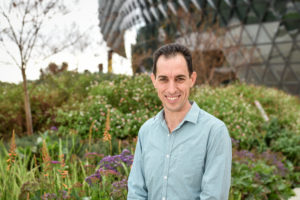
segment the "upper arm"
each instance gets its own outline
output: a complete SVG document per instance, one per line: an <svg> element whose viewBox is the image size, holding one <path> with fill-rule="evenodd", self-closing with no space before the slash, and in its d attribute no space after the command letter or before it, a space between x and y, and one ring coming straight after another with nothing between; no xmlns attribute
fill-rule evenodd
<svg viewBox="0 0 300 200"><path fill-rule="evenodd" d="M142 155L142 150L143 146L142 145L141 139L139 136L138 139L135 151L133 163L128 180L128 194L127 198L128 200L133 199L147 199L148 191L145 183L144 170Z"/></svg>
<svg viewBox="0 0 300 200"><path fill-rule="evenodd" d="M201 191L200 198L201 200L208 199L212 199L223 200L228 198L229 191L230 187L231 171L232 149L231 144L231 140L227 129L225 125L220 126L211 128L210 136L207 143L207 149L205 163L205 167L202 181L201 186Z"/></svg>

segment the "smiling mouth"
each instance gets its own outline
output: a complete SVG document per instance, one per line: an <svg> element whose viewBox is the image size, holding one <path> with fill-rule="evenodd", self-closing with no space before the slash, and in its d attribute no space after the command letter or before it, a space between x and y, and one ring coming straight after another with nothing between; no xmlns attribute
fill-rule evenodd
<svg viewBox="0 0 300 200"><path fill-rule="evenodd" d="M180 95L176 96L165 96L168 100L173 101L177 100L178 98L179 100Z"/></svg>

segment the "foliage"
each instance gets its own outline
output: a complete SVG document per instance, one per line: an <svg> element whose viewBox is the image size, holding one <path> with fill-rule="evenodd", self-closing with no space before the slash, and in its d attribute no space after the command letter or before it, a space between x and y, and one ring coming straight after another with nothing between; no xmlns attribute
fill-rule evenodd
<svg viewBox="0 0 300 200"><path fill-rule="evenodd" d="M291 189L291 183L287 180L283 178L286 174L289 169L284 167L282 163L276 159L276 157L268 152L263 155L264 159L262 158L258 158L252 152L245 151L233 151L232 175L233 173L232 179L230 195L230 199L284 199L288 199L293 193Z"/></svg>
<svg viewBox="0 0 300 200"><path fill-rule="evenodd" d="M53 154L47 154L48 150L48 145L43 147L43 155L32 158L32 152L28 151L24 154L18 153L15 161L9 169L4 159L0 159L1 164L0 171L3 176L0 177L0 199L80 199L84 198L99 199L125 199L127 192L127 179L129 172L129 166L131 165L133 157L129 151L125 150L119 155L103 157L105 155L93 152L89 152L80 158L72 154L72 158L68 158L65 154L58 154L63 152L58 151L57 161L53 159ZM65 148L61 142L58 147L60 150ZM9 153L2 147L2 151L4 150L6 157ZM108 169L110 165L115 167ZM44 159L46 157L49 159Z"/></svg>
<svg viewBox="0 0 300 200"><path fill-rule="evenodd" d="M14 129L17 133L22 132L24 127L24 123L23 119L25 119L23 105L23 99L21 95L19 94L22 94L22 89L21 85L10 84L4 83L0 83L0 137L4 137L7 130L10 134Z"/></svg>
<svg viewBox="0 0 300 200"><path fill-rule="evenodd" d="M127 161L131 159L131 153L122 149L129 149L134 153L134 147L139 128L145 121L156 114L162 108L148 76L144 75L132 77L121 75L97 74L69 72L63 72L55 75L46 75L40 80L30 83L29 88L35 101L33 105L34 117L34 123L39 133L34 135L20 138L22 128L10 122L10 117L22 116L22 99L18 98L18 91L21 91L20 85L8 84L2 84L0 98L0 116L6 121L2 122L6 129L0 129L3 138L9 138L13 128L16 133L16 148L8 152L10 148L10 141L4 145L0 141L0 173L6 175L0 178L0 199L26 199L28 194L33 199L69 198L80 199L85 197L93 199L124 199L127 193L126 184L130 165ZM225 122L232 137L233 149L232 184L230 199L287 199L292 195L291 188L299 185L300 181L299 165L300 109L299 99L274 89L237 83L224 87L215 88L207 85L194 88L190 97L203 109L219 118ZM254 103L255 99L259 101L262 105L270 119L268 123L264 121ZM52 162L47 168L42 153L48 152ZM9 153L14 156L11 163L5 162L9 159ZM107 140L102 140L105 131ZM10 172L6 171L10 164Z"/></svg>
<svg viewBox="0 0 300 200"><path fill-rule="evenodd" d="M268 144L265 143L266 127L267 126L255 105L253 101L258 100L262 105L270 119L276 118L281 128L288 130L296 135L300 135L300 105L299 100L295 97L288 95L281 91L260 86L256 86L237 83L224 87L215 88L208 86L203 86L195 89L191 98L197 102L201 108L214 115L225 122L232 137L240 142L240 148L250 150L254 148L263 151L266 149ZM273 127L272 123L269 127Z"/></svg>
<svg viewBox="0 0 300 200"><path fill-rule="evenodd" d="M285 128L281 125L280 124L276 118L272 119L270 123L266 124L265 129L266 130L265 141L266 142L268 146L270 146L273 151L277 152L281 152L290 160L296 165L294 166L300 166L300 135L293 132Z"/></svg>

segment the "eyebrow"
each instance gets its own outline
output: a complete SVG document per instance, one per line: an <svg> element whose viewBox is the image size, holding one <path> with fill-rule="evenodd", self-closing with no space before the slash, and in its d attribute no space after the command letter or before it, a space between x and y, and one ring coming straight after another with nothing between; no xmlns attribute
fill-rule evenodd
<svg viewBox="0 0 300 200"><path fill-rule="evenodd" d="M186 78L186 76L184 75L178 75L174 78Z"/></svg>
<svg viewBox="0 0 300 200"><path fill-rule="evenodd" d="M186 78L186 76L182 74L178 75L174 78ZM160 75L156 78L163 79L168 78L168 77L164 75Z"/></svg>
<svg viewBox="0 0 300 200"><path fill-rule="evenodd" d="M167 76L161 75L160 75L156 78L167 78Z"/></svg>

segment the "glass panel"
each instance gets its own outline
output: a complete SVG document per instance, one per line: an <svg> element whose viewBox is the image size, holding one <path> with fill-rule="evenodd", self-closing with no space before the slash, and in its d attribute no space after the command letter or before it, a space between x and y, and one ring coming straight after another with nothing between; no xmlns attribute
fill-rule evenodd
<svg viewBox="0 0 300 200"><path fill-rule="evenodd" d="M242 81L245 81L246 76L248 68L248 66L246 65L244 65L240 67L237 69L237 74L238 78Z"/></svg>
<svg viewBox="0 0 300 200"><path fill-rule="evenodd" d="M255 74L258 81L261 82L262 80L263 75L266 69L266 67L263 63L262 65L251 66L253 67L251 68L254 74Z"/></svg>
<svg viewBox="0 0 300 200"><path fill-rule="evenodd" d="M251 25L245 25L245 27L246 31L250 34L249 35L252 40L252 41L256 41L255 40L258 30L259 25L255 24Z"/></svg>
<svg viewBox="0 0 300 200"><path fill-rule="evenodd" d="M238 16L240 20L244 21L247 16L248 8L248 6L246 5L239 5L237 6L235 12L236 10L237 16Z"/></svg>
<svg viewBox="0 0 300 200"><path fill-rule="evenodd" d="M257 48L252 52L251 61L253 63L257 63L264 62L264 60L258 48Z"/></svg>
<svg viewBox="0 0 300 200"><path fill-rule="evenodd" d="M288 33L286 29L283 25L282 23L279 27L276 37L275 41L278 42L288 41L292 41L292 39Z"/></svg>
<svg viewBox="0 0 300 200"><path fill-rule="evenodd" d="M271 42L271 38L269 36L265 31L265 29L263 25L262 24L259 30L258 36L256 37L258 37L256 42L257 44L262 43L269 43Z"/></svg>
<svg viewBox="0 0 300 200"><path fill-rule="evenodd" d="M297 84L284 84L283 89L287 92L291 93L292 94L296 94L294 95L298 94L299 96L300 90L299 83L295 83Z"/></svg>
<svg viewBox="0 0 300 200"><path fill-rule="evenodd" d="M252 71L252 66L249 70L247 78L247 82L252 83L259 83L262 81L256 76L255 72Z"/></svg>
<svg viewBox="0 0 300 200"><path fill-rule="evenodd" d="M283 81L289 81L287 82L294 81L298 81L296 76L293 72L289 67L286 67L286 69L283 77Z"/></svg>
<svg viewBox="0 0 300 200"><path fill-rule="evenodd" d="M249 34L245 28L244 28L242 32L242 35L241 44L248 45L249 44L253 44L253 42L250 37Z"/></svg>
<svg viewBox="0 0 300 200"><path fill-rule="evenodd" d="M234 41L238 44L240 40L241 36L241 32L242 30L241 26L239 26L237 27L231 28L230 31L232 37Z"/></svg>
<svg viewBox="0 0 300 200"><path fill-rule="evenodd" d="M222 0L219 7L220 11L219 9L220 13L219 13L221 16L221 22L225 24L225 26L228 22L230 18L229 19L230 15L230 12L231 8Z"/></svg>
<svg viewBox="0 0 300 200"><path fill-rule="evenodd" d="M291 64L290 66L294 73L297 77L299 80L300 78L300 64Z"/></svg>
<svg viewBox="0 0 300 200"><path fill-rule="evenodd" d="M276 20L280 20L280 19L279 15L278 17L273 14L273 12L272 12L269 10L268 10L264 20L264 22L272 22Z"/></svg>
<svg viewBox="0 0 300 200"><path fill-rule="evenodd" d="M262 56L264 60L266 60L270 57L269 56L272 46L271 44L267 45L261 45L257 46L258 50L260 51L260 55Z"/></svg>
<svg viewBox="0 0 300 200"><path fill-rule="evenodd" d="M282 20L283 20L287 30L294 30L299 28L300 16L300 15L299 11L298 11L294 9L289 11L283 15Z"/></svg>
<svg viewBox="0 0 300 200"><path fill-rule="evenodd" d="M260 21L267 10L268 8L267 6L267 2L266 1L256 0L252 2L253 9L255 12L259 20L260 18Z"/></svg>
<svg viewBox="0 0 300 200"><path fill-rule="evenodd" d="M276 0L278 1L274 1L273 0L274 4L273 6L275 11L280 13L280 15L283 15L286 11L286 1Z"/></svg>
<svg viewBox="0 0 300 200"><path fill-rule="evenodd" d="M298 32L296 36L295 37L298 42L299 47L300 45L300 41L299 43L300 39L300 31L298 29Z"/></svg>
<svg viewBox="0 0 300 200"><path fill-rule="evenodd" d="M278 51L276 46L274 44L271 51L271 53L269 61L271 63L283 63L285 62L283 58L283 56L282 58L279 51Z"/></svg>
<svg viewBox="0 0 300 200"><path fill-rule="evenodd" d="M271 22L269 23L264 23L264 26L267 33L269 34L271 38L275 37L279 24L279 22Z"/></svg>
<svg viewBox="0 0 300 200"><path fill-rule="evenodd" d="M271 83L275 84L279 81L278 80L273 73L271 69L270 71L270 66L269 66L266 71L265 74L264 79L264 83Z"/></svg>
<svg viewBox="0 0 300 200"><path fill-rule="evenodd" d="M269 65L269 68L273 71L271 72L275 72L273 74L275 75L278 80L280 80L284 69L284 65Z"/></svg>
<svg viewBox="0 0 300 200"><path fill-rule="evenodd" d="M259 21L259 20L256 14L253 10L250 9L250 11L247 16L246 24L252 24L260 22Z"/></svg>
<svg viewBox="0 0 300 200"><path fill-rule="evenodd" d="M290 61L291 62L300 62L300 50L296 49L295 48L291 54Z"/></svg>
<svg viewBox="0 0 300 200"><path fill-rule="evenodd" d="M270 63L274 64L285 63L285 60L280 56L271 56L269 60Z"/></svg>
<svg viewBox="0 0 300 200"><path fill-rule="evenodd" d="M279 50L284 57L287 57L290 53L292 47L292 43L290 42L285 43L277 44L277 46Z"/></svg>

